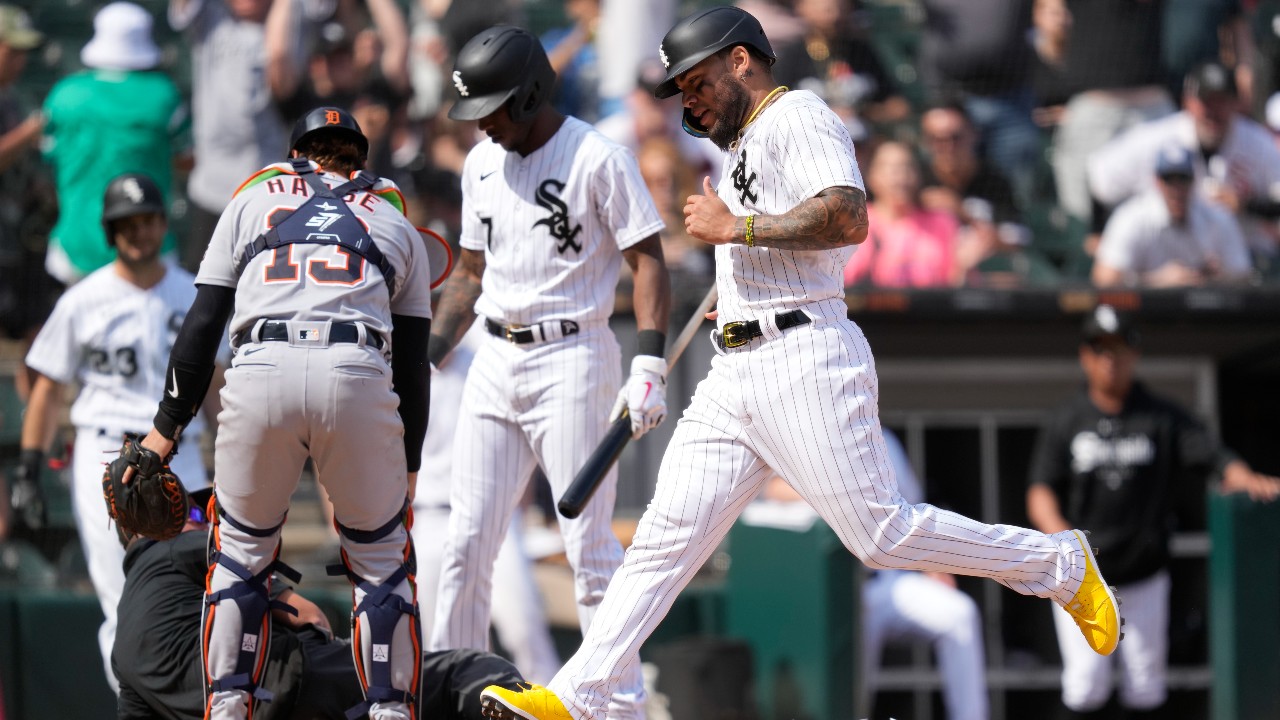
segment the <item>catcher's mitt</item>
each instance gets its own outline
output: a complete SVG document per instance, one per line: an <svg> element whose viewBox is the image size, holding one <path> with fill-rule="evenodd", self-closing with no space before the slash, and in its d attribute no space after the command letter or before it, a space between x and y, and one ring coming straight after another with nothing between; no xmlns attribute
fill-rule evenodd
<svg viewBox="0 0 1280 720"><path fill-rule="evenodd" d="M181 531L189 515L190 499L181 481L169 468L169 458L161 458L157 453L140 445L136 436L126 435L119 457L107 465L103 477L103 493L110 517L115 521L122 542L126 542L134 536L142 536L157 540L165 540L177 536ZM131 467L135 471L128 483L123 482L126 472Z"/></svg>

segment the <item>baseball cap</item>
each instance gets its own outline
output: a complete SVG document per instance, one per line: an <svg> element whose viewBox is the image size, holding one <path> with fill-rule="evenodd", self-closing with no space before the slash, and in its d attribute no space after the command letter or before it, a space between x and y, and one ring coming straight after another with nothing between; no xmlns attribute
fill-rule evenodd
<svg viewBox="0 0 1280 720"><path fill-rule="evenodd" d="M0 4L0 43L4 44L19 50L30 50L40 45L44 40L44 35L35 29L27 12L17 6L6 4Z"/></svg>
<svg viewBox="0 0 1280 720"><path fill-rule="evenodd" d="M1158 176L1162 177L1177 176L1194 177L1194 165L1191 151L1184 147L1172 144L1161 149L1157 158L1155 171Z"/></svg>
<svg viewBox="0 0 1280 720"><path fill-rule="evenodd" d="M1106 304L1100 304L1085 319L1082 329L1082 340L1086 343L1092 343L1107 337L1115 337L1131 347L1137 347L1139 340L1139 336L1128 317L1118 312L1113 306Z"/></svg>
<svg viewBox="0 0 1280 720"><path fill-rule="evenodd" d="M1238 94L1233 72L1222 64L1214 61L1208 61L1197 65L1190 70L1185 77L1184 84L1184 91L1202 98L1214 94L1226 94L1234 97Z"/></svg>

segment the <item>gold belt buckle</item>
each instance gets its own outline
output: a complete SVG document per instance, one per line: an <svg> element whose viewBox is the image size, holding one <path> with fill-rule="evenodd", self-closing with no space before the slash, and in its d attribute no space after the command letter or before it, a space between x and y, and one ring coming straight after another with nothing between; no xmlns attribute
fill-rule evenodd
<svg viewBox="0 0 1280 720"><path fill-rule="evenodd" d="M514 343L515 341L513 335L511 326L503 326L504 331L505 335L505 339L509 342Z"/></svg>
<svg viewBox="0 0 1280 720"><path fill-rule="evenodd" d="M746 322L742 321L736 321L724 324L721 335L725 348L736 348L747 344L752 339L744 334L740 336L737 333L745 328Z"/></svg>

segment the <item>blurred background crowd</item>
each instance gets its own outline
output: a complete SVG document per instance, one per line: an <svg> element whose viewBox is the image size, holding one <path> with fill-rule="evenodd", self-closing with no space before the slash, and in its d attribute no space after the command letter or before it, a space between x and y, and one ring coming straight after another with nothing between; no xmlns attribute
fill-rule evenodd
<svg viewBox="0 0 1280 720"><path fill-rule="evenodd" d="M774 72L785 85L816 91L844 117L854 138L871 199L872 234L845 271L847 285L862 287L1031 287L1078 284L1166 287L1215 283L1264 284L1280 279L1280 94L1280 3L1258 0L745 0L741 4L760 17L779 54ZM10 336L28 334L61 288L111 260L96 213L107 179L126 170L148 171L171 196L174 253L194 270L219 213L243 178L283 155L287 128L304 109L323 103L350 106L372 141L371 170L395 180L410 199L413 220L455 238L459 224L461 163L477 136L473 126L449 121L451 55L475 32L495 22L519 23L540 33L560 77L555 104L632 148L668 224L664 237L669 264L678 275L710 276L709 249L684 235L680 208L704 175L719 175L719 152L680 131L676 100L654 101L648 92L662 71L656 51L662 33L679 14L712 2L571 0L151 0L105 5L88 0L42 0L3 6L0 15L0 304Z"/></svg>

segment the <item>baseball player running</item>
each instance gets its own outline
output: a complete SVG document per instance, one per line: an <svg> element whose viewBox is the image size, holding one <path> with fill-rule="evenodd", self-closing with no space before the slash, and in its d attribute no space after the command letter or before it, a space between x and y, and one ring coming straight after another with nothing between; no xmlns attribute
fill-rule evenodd
<svg viewBox="0 0 1280 720"><path fill-rule="evenodd" d="M653 500L580 648L548 686L513 692L496 686L483 691L490 704L525 718L598 718L609 701L621 669L634 662L641 645L770 474L780 475L829 523L848 549L871 568L936 571L989 577L1021 593L1051 598L1070 610L1096 652L1112 653L1121 633L1116 599L1103 581L1082 531L1066 531L1052 535L1016 527L984 524L925 504L909 505L899 494L880 429L874 361L863 334L847 316L840 271L867 233L865 197L850 138L842 121L815 94L778 87L771 77L772 49L757 20L737 7L716 7L680 21L665 37L659 50L669 75L654 91L660 98L683 92L685 124L727 151L719 195L704 181L705 194L691 197L685 207L687 231L715 247L720 304L715 335L718 354L677 427L660 469Z"/></svg>
<svg viewBox="0 0 1280 720"><path fill-rule="evenodd" d="M25 357L27 365L37 374L23 422L17 487L22 487L17 503L34 525L44 525L38 482L69 385L77 382L81 388L71 408L70 419L76 430L72 463L72 506L86 563L105 618L99 630L99 642L109 685L118 692L118 683L109 666L116 628L116 612L124 582L121 546L103 508L102 489L103 465L119 451L124 433L142 433L150 426L149 407L165 390L165 365L179 328L195 296L193 275L159 258L167 227L165 200L159 186L145 174L131 173L112 178L105 191L102 215L108 243L116 251L116 259L65 291ZM198 442L205 422L195 417L171 464L191 490L209 485Z"/></svg>
<svg viewBox="0 0 1280 720"><path fill-rule="evenodd" d="M209 720L248 717L256 701L267 699L259 684L270 632L269 576L278 566L280 529L307 457L332 501L345 571L353 583L352 650L365 701L353 715L366 710L373 720L416 718L420 646L406 510L419 465L429 397L426 346L431 317L428 260L419 234L403 215L403 199L394 185L362 171L369 144L349 112L333 107L313 109L298 121L291 136L291 161L266 168L242 185L219 221L196 278L198 293L171 354L167 388L144 446L164 456L181 435L208 382L211 357L228 315L235 354L221 397L220 432L216 446L215 512L210 533L210 568L201 634Z"/></svg>
<svg viewBox="0 0 1280 720"><path fill-rule="evenodd" d="M488 336L476 353L463 392L454 453L450 527L430 648L487 648L494 561L515 505L536 463L542 467L556 495L561 495L604 434L610 410L629 412L635 438L658 425L666 415L664 345L669 306L669 281L657 233L663 226L630 152L609 141L584 122L558 113L548 101L556 77L538 40L524 29L501 25L478 34L460 50L452 76L459 98L448 114L456 120L475 120L489 139L470 150L463 169L463 227L459 265L445 285L429 353L438 365L479 314ZM559 519L567 556L574 571L580 625L586 630L623 554L611 528L617 474L610 475L584 513L574 520ZM607 324L623 259L632 268L639 353L621 390L619 347ZM643 690L639 664L633 660L618 668L618 688L610 716L625 718L642 715Z"/></svg>

